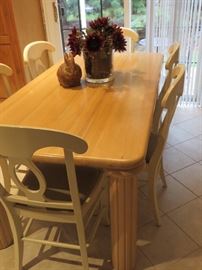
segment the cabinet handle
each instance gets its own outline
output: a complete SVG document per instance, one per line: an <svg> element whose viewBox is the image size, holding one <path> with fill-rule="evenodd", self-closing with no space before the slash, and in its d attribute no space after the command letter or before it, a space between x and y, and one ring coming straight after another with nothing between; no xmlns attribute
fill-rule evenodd
<svg viewBox="0 0 202 270"><path fill-rule="evenodd" d="M53 12L54 18L54 20L57 24L58 20L58 14L57 7L55 2L52 2Z"/></svg>

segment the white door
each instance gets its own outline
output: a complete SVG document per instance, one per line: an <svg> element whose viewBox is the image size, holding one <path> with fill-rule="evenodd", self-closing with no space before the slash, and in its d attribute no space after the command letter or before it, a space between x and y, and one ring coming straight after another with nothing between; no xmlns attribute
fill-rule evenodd
<svg viewBox="0 0 202 270"><path fill-rule="evenodd" d="M47 40L52 43L55 47L56 48L56 52L53 55L53 59L54 63L58 62L63 56L63 48L61 34L60 25L60 21L58 9L58 5L57 0L42 0L42 6L44 21L47 36Z"/></svg>

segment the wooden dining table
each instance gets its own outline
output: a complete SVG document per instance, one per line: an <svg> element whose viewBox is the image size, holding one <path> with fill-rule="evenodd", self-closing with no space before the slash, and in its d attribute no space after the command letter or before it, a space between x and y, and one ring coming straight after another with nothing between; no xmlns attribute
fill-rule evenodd
<svg viewBox="0 0 202 270"><path fill-rule="evenodd" d="M132 54L126 53L113 54L113 81L105 84L88 84L85 80L84 66L82 57L76 57L75 61L81 66L83 75L80 86L65 89L58 83L57 70L61 62L56 64L32 81L26 85L0 105L0 124L28 126L54 129L67 132L83 138L88 144L88 149L86 153L74 156L76 165L90 166L104 169L109 177L111 230L112 240L112 258L114 269L119 270L135 270L137 218L137 184L136 173L144 168L147 149L160 76L163 55L156 53L136 52ZM55 162L62 162L63 154L57 148L47 148L36 153L37 159L50 161L50 157Z"/></svg>

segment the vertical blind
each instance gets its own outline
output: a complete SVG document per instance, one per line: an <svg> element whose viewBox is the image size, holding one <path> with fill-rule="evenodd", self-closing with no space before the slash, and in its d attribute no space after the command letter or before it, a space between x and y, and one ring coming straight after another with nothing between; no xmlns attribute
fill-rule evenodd
<svg viewBox="0 0 202 270"><path fill-rule="evenodd" d="M183 97L181 99L180 103L187 105L202 106L202 0L154 0L150 15L152 19L150 19L153 23L153 31L149 31L151 33L148 37L149 46L152 50L162 52L165 56L168 48L173 42L178 42L181 44L180 51L180 62L186 65L186 77Z"/></svg>

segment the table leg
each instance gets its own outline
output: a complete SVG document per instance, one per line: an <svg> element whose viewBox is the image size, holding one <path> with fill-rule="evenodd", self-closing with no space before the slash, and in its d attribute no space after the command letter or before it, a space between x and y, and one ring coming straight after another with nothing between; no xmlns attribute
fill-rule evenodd
<svg viewBox="0 0 202 270"><path fill-rule="evenodd" d="M9 223L6 212L5 211L1 203L0 204L0 250L5 248L9 246L13 243L13 239Z"/></svg>
<svg viewBox="0 0 202 270"><path fill-rule="evenodd" d="M9 192L10 192L11 184L11 180L10 175L8 170L8 166L6 160L4 158L0 158L0 166L2 171L4 184L4 188Z"/></svg>
<svg viewBox="0 0 202 270"><path fill-rule="evenodd" d="M111 224L112 246L112 257L113 265L115 270L135 270L136 248L136 242L137 220L137 181L136 177L132 174L123 172L112 172L109 174L110 178L110 208Z"/></svg>
<svg viewBox="0 0 202 270"><path fill-rule="evenodd" d="M13 243L13 239L12 234L10 228L9 222L4 208L0 202L0 249L6 248L7 247ZM10 189L10 177L9 177L7 164L5 160L5 159L0 158L0 164L2 171L3 175L4 185L5 188L8 192Z"/></svg>

